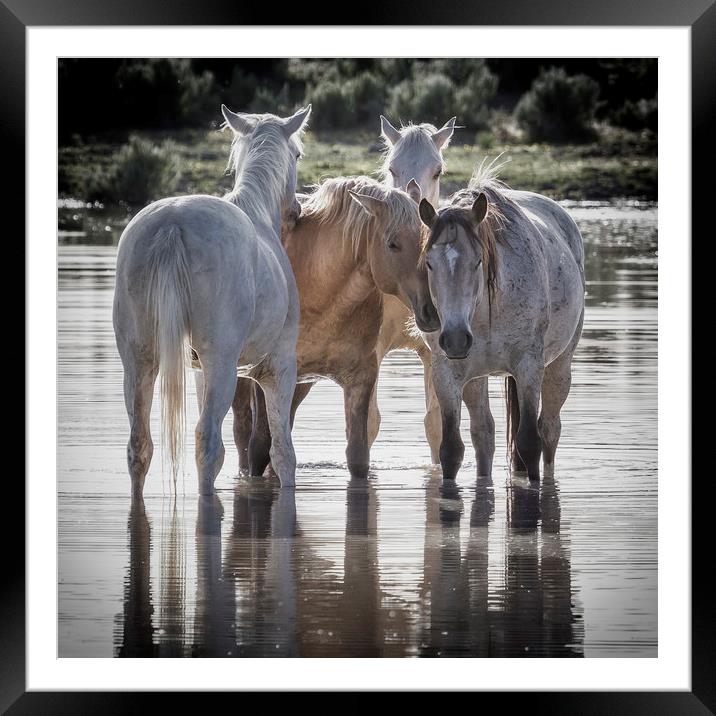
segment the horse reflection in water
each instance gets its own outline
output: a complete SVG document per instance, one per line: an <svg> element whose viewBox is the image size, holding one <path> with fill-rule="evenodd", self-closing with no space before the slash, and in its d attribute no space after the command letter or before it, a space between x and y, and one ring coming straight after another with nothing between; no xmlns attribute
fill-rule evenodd
<svg viewBox="0 0 716 716"><path fill-rule="evenodd" d="M560 533L560 505L556 485L548 480L540 485L531 485L526 477L512 476L508 487L507 512L504 533L504 564L489 568L489 540L494 538L494 488L491 479L478 480L471 511L468 543L464 557L461 550L462 488L438 477L429 480L427 490L424 601L429 603L420 649L420 656L514 657L523 656L558 657L583 655L583 626L573 613L569 553Z"/></svg>
<svg viewBox="0 0 716 716"><path fill-rule="evenodd" d="M122 624L122 642L116 653L117 657L149 657L157 655L152 622L153 611L150 580L150 540L151 530L142 499L134 499L131 505L128 521L129 549L130 560L124 591L124 610Z"/></svg>
<svg viewBox="0 0 716 716"><path fill-rule="evenodd" d="M116 630L117 656L302 657L499 656L582 656L583 627L573 612L569 552L560 533L560 500L554 483L532 484L525 478L510 478L504 530L494 519L494 487L489 480L477 480L471 508L467 545L463 554L461 538L464 503L469 491L432 474L427 479L424 564L419 599L415 604L386 592L381 585L378 549L379 500L372 479L350 481L346 494L343 576L337 575L334 562L319 555L298 520L294 491L278 490L265 481L240 482L233 493L233 514L230 526L219 496L200 498L196 522L196 583L194 611L186 605L182 524L173 509L160 554L160 609L154 614L150 574L151 528L141 500L133 502L129 518L130 561L125 588L125 603L122 626ZM489 564L488 549L491 539L504 539L504 564ZM193 613L193 625L184 615Z"/></svg>
<svg viewBox="0 0 716 716"><path fill-rule="evenodd" d="M184 643L186 630L185 595L186 582L184 544L184 525L178 514L176 499L172 499L166 539L161 545L159 613L156 618L158 625L156 631L153 625L154 611L150 578L151 529L143 498L139 497L132 500L128 522L130 564L125 582L121 645L116 649L116 657L161 657L186 656Z"/></svg>

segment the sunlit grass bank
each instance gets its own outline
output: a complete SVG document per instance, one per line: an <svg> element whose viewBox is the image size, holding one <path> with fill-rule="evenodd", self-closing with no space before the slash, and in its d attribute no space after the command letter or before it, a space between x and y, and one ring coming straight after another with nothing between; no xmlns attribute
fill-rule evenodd
<svg viewBox="0 0 716 716"><path fill-rule="evenodd" d="M657 200L657 163L655 142L637 134L620 131L612 131L603 135L598 142L578 145L506 144L493 141L490 136L460 136L459 131L446 153L447 171L443 180L443 193L449 193L466 185L475 166L486 156L493 157L504 152L502 159L509 159L502 171L503 180L515 188L540 192L557 199L593 200L620 198ZM227 132L184 131L168 133L140 133L141 137L175 154L181 172L171 194L205 193L221 194L230 188L233 179L225 173L230 137ZM126 142L125 138L101 138L88 142L77 142L59 149L59 189L61 197L101 202L109 206L127 202L127 197L118 194L116 187L123 185L114 179L120 150ZM380 165L380 143L375 133L363 132L309 132L305 139L305 156L299 166L299 184L304 188L330 176L374 173ZM156 196L148 196L149 200L165 195L161 186L156 186Z"/></svg>

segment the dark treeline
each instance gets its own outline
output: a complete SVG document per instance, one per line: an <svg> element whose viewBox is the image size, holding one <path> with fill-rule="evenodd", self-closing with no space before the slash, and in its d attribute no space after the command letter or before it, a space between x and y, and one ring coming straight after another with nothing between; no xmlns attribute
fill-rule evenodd
<svg viewBox="0 0 716 716"><path fill-rule="evenodd" d="M378 113L384 113L394 122L412 120L440 122L456 114L460 123L475 131L488 130L497 112L514 118L529 140L578 141L589 137L596 121L632 130L656 131L657 62L653 59L386 59L62 59L59 64L59 130L61 143L105 133L125 134L134 130L163 130L217 126L220 119L219 106L222 101L236 111L287 113L310 100L314 107L312 126L319 129L374 127Z"/></svg>

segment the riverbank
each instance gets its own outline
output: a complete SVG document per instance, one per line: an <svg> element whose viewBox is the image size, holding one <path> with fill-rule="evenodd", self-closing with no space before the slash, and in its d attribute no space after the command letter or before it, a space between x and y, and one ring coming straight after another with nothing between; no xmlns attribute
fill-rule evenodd
<svg viewBox="0 0 716 716"><path fill-rule="evenodd" d="M657 160L655 139L634 133L612 130L603 134L598 142L580 145L506 144L493 141L491 136L466 137L457 132L452 144L446 151L447 171L442 182L444 195L466 186L476 165L485 157L494 157L502 153L507 161L500 175L512 187L545 194L558 200L600 200L631 199L657 201ZM175 194L205 193L220 195L231 188L232 178L225 173L231 136L227 133L214 130L153 133L138 133L155 144L171 140L171 152L176 152L179 170ZM362 132L309 132L305 139L305 156L299 164L299 187L304 189L326 177L374 173L380 165L380 144L375 133ZM101 202L108 207L119 203L116 197L103 196L102 177L111 171L116 155L127 137L109 136L81 140L77 138L71 145L59 147L59 198Z"/></svg>

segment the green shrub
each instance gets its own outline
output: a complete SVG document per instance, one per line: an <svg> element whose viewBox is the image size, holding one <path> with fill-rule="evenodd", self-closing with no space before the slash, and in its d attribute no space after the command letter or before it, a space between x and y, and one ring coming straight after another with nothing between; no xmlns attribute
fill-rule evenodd
<svg viewBox="0 0 716 716"><path fill-rule="evenodd" d="M492 149L495 144L495 138L492 132L488 131L478 131L475 136L474 144L478 146L482 149L487 150Z"/></svg>
<svg viewBox="0 0 716 716"><path fill-rule="evenodd" d="M412 75L413 70L416 60L405 58L382 58L375 60L375 68L378 73L391 84L395 84Z"/></svg>
<svg viewBox="0 0 716 716"><path fill-rule="evenodd" d="M485 60L476 58L443 58L432 60L425 64L424 74L443 74L451 79L457 84L461 84L473 80L490 87L490 98L494 95L498 81L496 76L490 70ZM416 74L420 73L420 63L416 67Z"/></svg>
<svg viewBox="0 0 716 716"><path fill-rule="evenodd" d="M524 94L515 109L515 118L529 141L581 142L594 138L593 123L598 106L599 86L596 81L585 75L567 75L563 68L553 68L541 72L534 81L529 91Z"/></svg>
<svg viewBox="0 0 716 716"><path fill-rule="evenodd" d="M641 99L635 102L627 99L624 104L617 110L613 114L612 120L617 126L636 131L647 129L656 132L658 125L658 106L656 97L652 99Z"/></svg>
<svg viewBox="0 0 716 716"><path fill-rule="evenodd" d="M439 126L448 118L456 114L456 88L451 79L442 74L430 74L403 81L391 90L387 111L389 116L405 121L424 122L430 122Z"/></svg>
<svg viewBox="0 0 716 716"><path fill-rule="evenodd" d="M220 103L213 74L207 70L200 74L194 74L188 67L181 79L182 90L179 99L179 110L184 123L188 125L200 125L216 114Z"/></svg>
<svg viewBox="0 0 716 716"><path fill-rule="evenodd" d="M316 85L326 81L337 81L341 78L349 77L355 74L356 62L351 59L309 59L293 58L288 60L286 74L289 80L304 82L308 85Z"/></svg>
<svg viewBox="0 0 716 716"><path fill-rule="evenodd" d="M455 114L458 118L459 123L472 129L484 129L488 127L489 111L488 104L495 94L498 82L495 76L487 70L483 73L475 72L468 75L464 81L459 85L455 95Z"/></svg>
<svg viewBox="0 0 716 716"><path fill-rule="evenodd" d="M383 79L373 73L366 71L347 81L343 86L342 90L350 111L353 115L352 125L362 125L372 122L377 122L378 116L385 110L386 92L386 85Z"/></svg>
<svg viewBox="0 0 716 716"><path fill-rule="evenodd" d="M287 116L292 114L292 107L289 96L289 87L288 83L284 83L283 87L277 92L273 92L269 87L259 87L249 106L249 111L255 113L271 113L280 116Z"/></svg>
<svg viewBox="0 0 716 716"><path fill-rule="evenodd" d="M225 104L234 111L241 112L247 111L257 92L258 81L255 75L246 72L238 65L233 68L230 80L223 93Z"/></svg>
<svg viewBox="0 0 716 716"><path fill-rule="evenodd" d="M190 59L168 58L152 58L139 60L127 60L119 67L115 80L119 93L120 100L126 104L122 109L131 116L152 117L152 126L188 126L201 124L215 116L219 100L213 73L206 71L200 74L194 72Z"/></svg>
<svg viewBox="0 0 716 716"><path fill-rule="evenodd" d="M340 83L332 81L324 81L317 85L309 87L306 98L306 102L310 102L312 106L311 124L316 128L343 128L349 126L352 121L352 114L342 87Z"/></svg>
<svg viewBox="0 0 716 716"><path fill-rule="evenodd" d="M180 165L175 144L169 140L157 145L133 134L127 143L113 156L105 173L94 176L94 186L88 189L88 194L93 198L98 198L108 202L124 203L134 206L145 205L151 201L171 195L177 188L181 175Z"/></svg>

